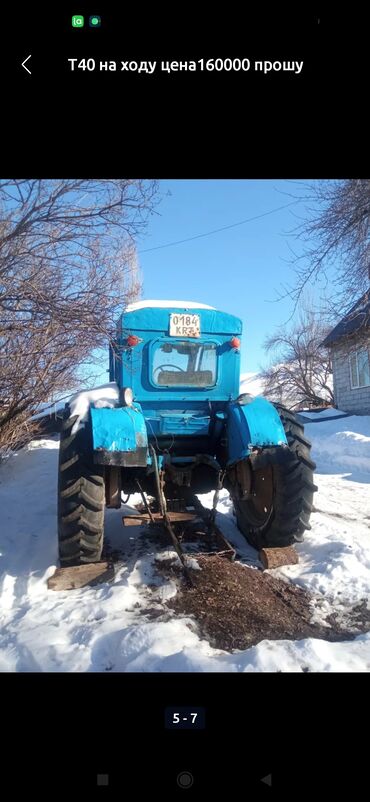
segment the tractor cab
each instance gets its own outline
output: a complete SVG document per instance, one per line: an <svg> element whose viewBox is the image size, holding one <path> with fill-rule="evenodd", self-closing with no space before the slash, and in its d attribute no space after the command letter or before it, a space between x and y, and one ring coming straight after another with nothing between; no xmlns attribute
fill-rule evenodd
<svg viewBox="0 0 370 802"><path fill-rule="evenodd" d="M195 302L171 302L145 301L128 306L118 322L116 342L110 352L110 380L117 383L124 397L125 388L131 387L134 405L139 402L144 417L149 443L154 439L161 448L168 448L172 443L172 453L178 457L201 450L211 454L215 449L215 440L219 437L227 404L239 394L241 320L236 317Z"/></svg>

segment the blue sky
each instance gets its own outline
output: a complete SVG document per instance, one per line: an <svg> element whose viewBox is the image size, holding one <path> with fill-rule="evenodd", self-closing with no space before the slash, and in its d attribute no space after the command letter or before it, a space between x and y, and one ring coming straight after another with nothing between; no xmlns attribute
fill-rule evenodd
<svg viewBox="0 0 370 802"><path fill-rule="evenodd" d="M242 371L257 371L266 360L263 345L264 339L279 325L285 322L291 315L292 303L289 299L276 302L277 293L283 284L293 284L294 273L289 261L292 257L290 248L300 251L300 243L291 232L299 222L297 215L303 216L305 206L302 202L255 221L198 239L171 247L144 252L148 249L235 223L267 212L295 200L289 195L300 196L304 187L296 182L281 180L198 180L168 180L160 182L161 201L150 220L146 234L137 242L143 278L143 298L196 300L236 315L243 320Z"/></svg>

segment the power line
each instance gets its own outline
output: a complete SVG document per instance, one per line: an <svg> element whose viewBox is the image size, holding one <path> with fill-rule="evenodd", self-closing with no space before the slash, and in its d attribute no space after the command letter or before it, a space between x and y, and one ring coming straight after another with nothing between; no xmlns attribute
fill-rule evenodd
<svg viewBox="0 0 370 802"><path fill-rule="evenodd" d="M230 225L229 225L213 230L180 240L138 251L139 254L174 246L215 234L219 232L233 228L262 218L268 216L295 204L300 201L296 200L289 203L266 212Z"/></svg>

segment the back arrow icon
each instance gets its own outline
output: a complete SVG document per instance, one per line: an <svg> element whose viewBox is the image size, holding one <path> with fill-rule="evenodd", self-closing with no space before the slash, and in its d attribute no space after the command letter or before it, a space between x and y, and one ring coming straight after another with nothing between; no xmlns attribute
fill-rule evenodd
<svg viewBox="0 0 370 802"><path fill-rule="evenodd" d="M30 75L31 73L31 71L25 66L26 62L30 59L32 54L31 54L22 62L22 66Z"/></svg>

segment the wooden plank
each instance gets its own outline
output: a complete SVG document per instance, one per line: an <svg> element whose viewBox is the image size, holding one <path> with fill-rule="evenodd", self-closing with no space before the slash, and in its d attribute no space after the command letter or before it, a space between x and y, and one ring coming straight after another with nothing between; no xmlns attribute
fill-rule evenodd
<svg viewBox="0 0 370 802"><path fill-rule="evenodd" d="M259 553L259 558L265 569L271 569L290 564L298 564L299 560L298 554L293 546L288 547L274 548L263 548Z"/></svg>
<svg viewBox="0 0 370 802"><path fill-rule="evenodd" d="M47 584L49 590L61 591L81 588L85 586L93 586L105 582L114 580L114 567L108 561L101 562L62 568L57 568L54 574L48 579Z"/></svg>

